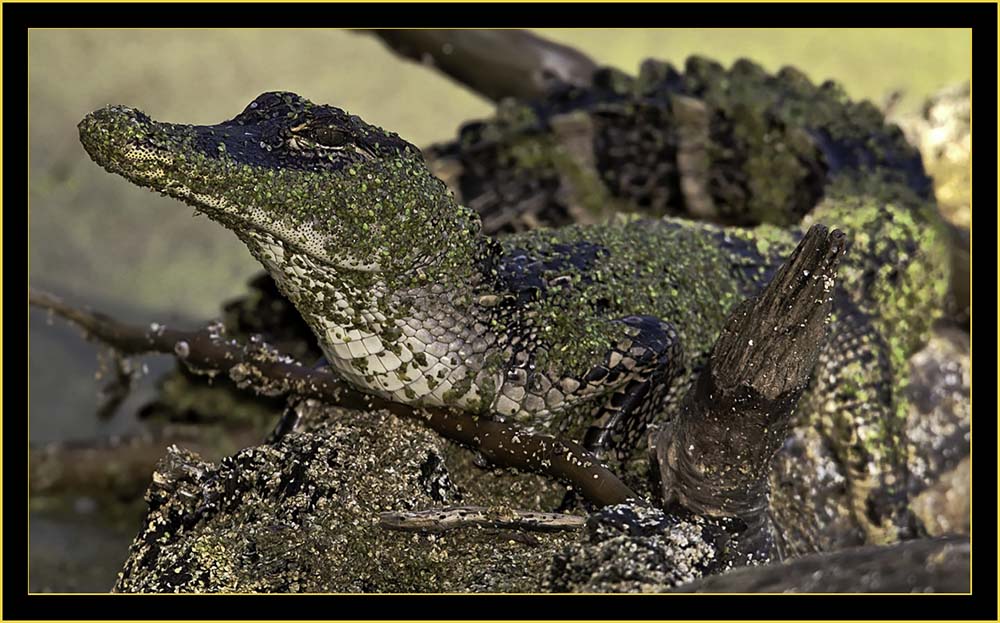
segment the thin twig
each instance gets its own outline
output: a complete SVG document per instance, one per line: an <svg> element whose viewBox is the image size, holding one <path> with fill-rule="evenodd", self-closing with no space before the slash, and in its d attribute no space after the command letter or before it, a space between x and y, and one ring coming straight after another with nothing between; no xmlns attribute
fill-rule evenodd
<svg viewBox="0 0 1000 623"><path fill-rule="evenodd" d="M384 512L379 515L380 523L383 527L394 530L439 532L458 528L473 527L498 528L545 532L578 530L583 527L586 518L578 515L488 508L480 506L462 506L411 512Z"/></svg>

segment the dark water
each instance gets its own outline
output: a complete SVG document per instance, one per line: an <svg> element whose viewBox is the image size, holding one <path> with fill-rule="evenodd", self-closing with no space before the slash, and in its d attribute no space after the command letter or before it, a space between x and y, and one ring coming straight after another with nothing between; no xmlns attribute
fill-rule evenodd
<svg viewBox="0 0 1000 623"><path fill-rule="evenodd" d="M90 443L139 432L145 426L134 416L138 408L153 397L156 379L173 366L172 358L162 356L151 356L135 360L146 364L148 371L112 418L97 418L98 392L102 384L94 378L99 365L100 346L84 340L79 331L57 318L50 319L45 312L31 310L29 321L29 373L28 420L31 452L53 442ZM141 522L143 505L140 500L97 502L90 498L64 494L53 497L33 498L29 521L29 591L37 592L106 592L112 587L126 555L128 547ZM109 309L111 314L136 315L118 306L94 304L95 309ZM102 509L101 503L113 505Z"/></svg>
<svg viewBox="0 0 1000 623"><path fill-rule="evenodd" d="M62 516L32 512L29 516L30 527L29 550L30 554L28 586L30 592L109 592L125 559L129 545L137 530L136 526L117 526L100 520L96 509L88 508L87 502L81 501L77 506L83 512L69 513Z"/></svg>

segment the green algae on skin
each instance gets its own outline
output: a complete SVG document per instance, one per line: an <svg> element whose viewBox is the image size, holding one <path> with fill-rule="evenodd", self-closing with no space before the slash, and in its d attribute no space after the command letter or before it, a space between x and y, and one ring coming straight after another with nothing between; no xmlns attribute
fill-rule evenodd
<svg viewBox="0 0 1000 623"><path fill-rule="evenodd" d="M908 359L928 338L931 326L941 314L941 305L948 282L949 266L946 238L933 203L920 198L881 173L869 176L845 176L830 183L828 196L807 220L833 223L847 231L853 244L839 271L844 294L851 301L834 314L834 326L848 316L860 314L870 319L865 333L857 333L842 340L841 351L828 353L827 362L818 374L817 388L811 401L814 416L824 431L837 440L838 452L852 469L852 487L858 491L854 504L871 505L875 495L904 499L909 476L904 468L915 449L904 433L909 410L907 395L910 374ZM895 540L895 530L877 522L868 526L870 537L878 543ZM890 471L872 469L874 465L898 466ZM865 513L856 505L860 517Z"/></svg>

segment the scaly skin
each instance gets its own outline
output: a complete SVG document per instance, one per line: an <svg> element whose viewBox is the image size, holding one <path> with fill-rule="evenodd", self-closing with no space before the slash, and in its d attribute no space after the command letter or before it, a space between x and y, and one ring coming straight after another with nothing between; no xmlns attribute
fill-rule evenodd
<svg viewBox="0 0 1000 623"><path fill-rule="evenodd" d="M410 404L446 405L521 422L527 430L571 435L623 462L633 450L653 418L667 418L703 363L730 308L762 287L802 234L799 227L726 228L669 218L528 232L496 241L482 235L479 215L458 203L412 145L334 107L315 105L291 93L266 93L234 119L212 127L160 123L133 109L116 106L94 112L80 123L81 140L94 161L133 182L187 202L238 235L312 327L330 364L351 383L369 392ZM905 510L907 448L900 436L906 356L922 341L936 310L944 268L932 204L905 185L905 175L857 156L856 138L865 128L850 126L851 116L837 115L833 127L808 127L796 134L823 164L821 200L809 217L856 235L835 294L834 325L803 417L815 417L852 471L856 516L873 541L891 540L912 533L913 519ZM746 151L729 154L742 163L766 157L770 141L743 141ZM793 175L783 192L750 203L772 202L770 213L782 213L789 195L801 194ZM767 126L774 117L770 108L750 106L741 113L747 123Z"/></svg>

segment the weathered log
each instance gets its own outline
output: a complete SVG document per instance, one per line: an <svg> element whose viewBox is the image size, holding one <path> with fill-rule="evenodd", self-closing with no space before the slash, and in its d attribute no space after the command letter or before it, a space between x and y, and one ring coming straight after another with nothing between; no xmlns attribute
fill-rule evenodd
<svg viewBox="0 0 1000 623"><path fill-rule="evenodd" d="M810 555L780 563L734 570L728 573L707 577L675 588L670 592L823 593L913 592L966 593L970 590L971 547L968 537L956 536L909 541L887 546L867 546L847 549L836 552Z"/></svg>
<svg viewBox="0 0 1000 623"><path fill-rule="evenodd" d="M537 99L558 83L588 87L596 65L589 57L574 49L542 38L523 30L427 30L376 30L370 31L382 40L397 54L432 66L477 93L494 101L509 97L524 99Z"/></svg>
<svg viewBox="0 0 1000 623"><path fill-rule="evenodd" d="M259 433L251 427L225 429L225 444L216 441L218 434L208 434L203 425L167 425L164 430L125 437L113 436L102 440L72 441L32 445L29 452L29 489L33 497L50 496L86 496L124 502L132 502L141 498L156 464L167 447L178 444L213 459L220 458L223 444L226 451L259 442Z"/></svg>

